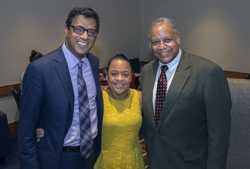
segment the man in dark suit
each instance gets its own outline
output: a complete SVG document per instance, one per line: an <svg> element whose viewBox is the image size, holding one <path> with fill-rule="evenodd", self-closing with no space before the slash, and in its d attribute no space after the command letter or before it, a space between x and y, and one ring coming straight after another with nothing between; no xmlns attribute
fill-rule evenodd
<svg viewBox="0 0 250 169"><path fill-rule="evenodd" d="M180 36L173 23L169 18L160 18L153 22L149 33L149 37L153 54L155 58L142 69L141 79L143 119L142 134L144 137L148 152L150 168L155 169L226 169L226 160L229 141L231 100L227 81L221 68L214 63L201 57L190 54L180 48Z"/></svg>
<svg viewBox="0 0 250 169"><path fill-rule="evenodd" d="M91 169L100 151L101 145L101 135L102 113L103 109L101 91L98 79L98 71L99 63L97 57L88 52L93 46L99 31L99 18L97 13L91 8L75 8L70 11L65 23L65 41L62 46L29 65L24 76L23 86L21 100L21 108L19 126L19 135L20 159L21 169ZM42 136L36 137L36 130L38 127L43 132Z"/></svg>

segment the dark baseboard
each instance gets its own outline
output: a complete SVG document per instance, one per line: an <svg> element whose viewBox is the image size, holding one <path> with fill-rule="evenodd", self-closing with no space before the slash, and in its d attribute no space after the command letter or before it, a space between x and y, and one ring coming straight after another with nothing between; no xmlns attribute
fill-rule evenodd
<svg viewBox="0 0 250 169"><path fill-rule="evenodd" d="M226 77L231 78L246 79L250 79L250 73L235 72L233 71L224 71L224 72L226 76Z"/></svg>
<svg viewBox="0 0 250 169"><path fill-rule="evenodd" d="M5 96L11 95L11 91L14 89L16 89L20 87L20 85L18 82L17 84L13 84L2 86L0 86L0 97L4 97Z"/></svg>

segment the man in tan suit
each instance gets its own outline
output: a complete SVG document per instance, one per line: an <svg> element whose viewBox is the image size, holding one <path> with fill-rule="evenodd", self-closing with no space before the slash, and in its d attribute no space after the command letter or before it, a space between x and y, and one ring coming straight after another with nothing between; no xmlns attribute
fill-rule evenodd
<svg viewBox="0 0 250 169"><path fill-rule="evenodd" d="M214 63L201 57L190 54L180 48L180 35L172 21L167 18L160 18L153 22L149 34L150 42L153 54L155 58L143 68L141 76L142 101L143 117L142 134L146 143L149 157L149 161L151 169L225 169L227 153L229 143L230 121L231 99L227 81L221 68ZM164 65L165 69L161 68Z"/></svg>

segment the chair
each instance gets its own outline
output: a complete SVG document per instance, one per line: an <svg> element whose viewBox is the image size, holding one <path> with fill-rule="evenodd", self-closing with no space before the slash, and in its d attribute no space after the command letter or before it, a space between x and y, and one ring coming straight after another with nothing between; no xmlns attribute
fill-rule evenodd
<svg viewBox="0 0 250 169"><path fill-rule="evenodd" d="M250 155L250 80L242 79L231 79L229 78L228 80L231 93L232 100L231 123L231 132L230 145L228 154L227 169L246 169L250 167L250 159L249 161Z"/></svg>

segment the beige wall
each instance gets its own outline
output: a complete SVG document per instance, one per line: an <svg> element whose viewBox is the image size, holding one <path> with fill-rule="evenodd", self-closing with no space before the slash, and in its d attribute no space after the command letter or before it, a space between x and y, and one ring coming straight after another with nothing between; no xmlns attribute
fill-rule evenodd
<svg viewBox="0 0 250 169"><path fill-rule="evenodd" d="M71 8L78 6L87 6L96 9L100 16L101 24L101 30L95 48L93 52L97 54L100 59L101 67L106 65L108 58L121 51L131 58L139 56L139 52L138 47L140 39L140 29L138 26L139 15L138 11L139 1L109 0L102 1L98 0L45 0L41 1L37 0L9 0L0 2L0 18L1 22L0 41L0 49L1 53L0 58L0 86L19 82L20 76L25 69L28 63L28 59L31 49L36 49L44 53L46 53L60 46L64 39L64 33L63 31L65 18ZM0 109L6 112L8 117L9 123L16 121L18 119L18 115L16 105L12 97L4 97L0 99Z"/></svg>
<svg viewBox="0 0 250 169"><path fill-rule="evenodd" d="M157 17L164 16L175 19L178 28L182 35L182 44L185 49L195 54L203 56L221 65L224 69L234 71L249 73L250 69L249 62L250 64L250 24L249 20L250 16L250 0L191 0L186 1L180 0L147 0L149 1L140 0L141 4L141 20L142 34L140 53L140 57L143 59L151 56L150 50L148 48L148 44L146 36L150 23Z"/></svg>
<svg viewBox="0 0 250 169"><path fill-rule="evenodd" d="M101 16L101 31L96 44L94 51L99 57L101 62L101 66L106 65L108 58L118 52L123 52L132 58L139 57L143 60L151 55L148 48L147 33L150 24L152 20L160 16L167 16L175 19L178 27L182 35L182 43L184 48L191 52L208 58L220 64L224 69L243 72L250 72L250 55L250 32L250 22L248 21L250 17L250 0L191 0L187 1L177 0L107 0L103 1L95 0L45 0L41 1L35 0L11 0L0 2L0 17L1 21L0 42L1 59L0 66L0 86L18 82L21 73L25 70L31 49L37 49L44 53L56 48L61 44L64 38L63 28L66 15L73 6L89 6L95 8Z"/></svg>
<svg viewBox="0 0 250 169"><path fill-rule="evenodd" d="M31 49L36 49L44 53L46 53L60 46L64 39L64 33L63 31L65 18L71 8L77 6L93 7L99 13L101 20L101 31L96 44L94 51L99 57L101 62L101 66L106 65L108 58L118 52L122 52L126 54L130 57L137 57L139 54L138 46L140 39L140 30L138 26L139 15L138 11L139 1L109 0L102 1L98 0L45 0L41 1L37 0L9 0L0 2L0 18L1 22L0 41L1 60L0 65L0 86L15 83L19 81L20 74L24 71L28 62L28 57L30 53Z"/></svg>
<svg viewBox="0 0 250 169"><path fill-rule="evenodd" d="M101 62L101 66L106 65L108 58L118 52L123 52L132 58L138 56L142 60L151 56L148 46L147 33L150 24L156 17L165 16L174 18L182 35L182 43L184 48L195 54L203 56L216 62L227 70L250 73L250 64L250 24L249 20L250 16L250 0L191 0L187 1L179 0L109 0L102 1L98 0L45 0L41 1L35 0L9 0L0 2L0 20L2 21L0 35L0 86L15 83L19 81L20 74L24 71L28 61L28 57L31 49L37 49L44 53L58 47L64 39L63 28L66 15L73 6L89 6L95 8L101 16L101 31L96 44L94 51L99 57ZM15 104L12 98L8 97L6 98L0 98L0 108L7 112L10 122L14 121L18 118Z"/></svg>

